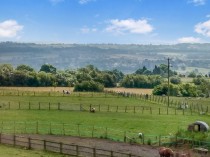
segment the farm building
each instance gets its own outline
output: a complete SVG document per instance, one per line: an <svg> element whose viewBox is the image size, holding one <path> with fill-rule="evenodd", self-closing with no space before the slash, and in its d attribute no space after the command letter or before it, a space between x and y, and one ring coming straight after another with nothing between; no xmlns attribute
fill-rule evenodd
<svg viewBox="0 0 210 157"><path fill-rule="evenodd" d="M208 124L202 121L197 121L193 123L188 126L188 130L191 131L203 131L204 132L209 130L209 128Z"/></svg>

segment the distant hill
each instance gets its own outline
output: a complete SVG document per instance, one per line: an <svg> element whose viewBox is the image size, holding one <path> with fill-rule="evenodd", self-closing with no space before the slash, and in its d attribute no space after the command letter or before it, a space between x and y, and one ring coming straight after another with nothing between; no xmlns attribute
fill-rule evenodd
<svg viewBox="0 0 210 157"><path fill-rule="evenodd" d="M97 67L102 70L105 69L107 70L118 69L125 73L131 73L144 66L150 69L153 69L155 65L163 64L167 64L166 58L168 57L172 58L171 64L175 70L185 71L187 67L203 68L206 69L210 68L210 44L207 43L203 44L187 44L165 45L137 45L133 44L131 45L109 44L46 44L24 43L4 42L0 42L0 64L9 63L15 66L21 64L25 64L29 65L37 70L44 64L47 63L51 64L58 69L73 69L86 66L86 65L91 64Z"/></svg>

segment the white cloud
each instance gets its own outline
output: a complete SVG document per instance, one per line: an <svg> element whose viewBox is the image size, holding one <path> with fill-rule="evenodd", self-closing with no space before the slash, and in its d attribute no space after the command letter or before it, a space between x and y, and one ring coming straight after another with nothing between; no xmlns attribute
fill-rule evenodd
<svg viewBox="0 0 210 157"><path fill-rule="evenodd" d="M90 28L84 27L80 29L82 33L90 33L97 32L97 28Z"/></svg>
<svg viewBox="0 0 210 157"><path fill-rule="evenodd" d="M129 33L140 34L144 34L152 32L154 30L153 26L149 24L147 20L144 19L142 20L127 19L125 20L114 19L109 21L110 24L106 29L107 32L113 32L121 34L128 32Z"/></svg>
<svg viewBox="0 0 210 157"><path fill-rule="evenodd" d="M178 41L180 43L198 43L202 40L200 38L190 37L181 37L183 38L179 38Z"/></svg>
<svg viewBox="0 0 210 157"><path fill-rule="evenodd" d="M18 24L15 20L7 20L0 23L0 37L5 37L7 38L16 37L18 32L22 30L23 28L23 26Z"/></svg>
<svg viewBox="0 0 210 157"><path fill-rule="evenodd" d="M195 6L204 5L205 5L206 1L207 0L190 0L189 2L194 4Z"/></svg>
<svg viewBox="0 0 210 157"><path fill-rule="evenodd" d="M81 4L85 4L88 3L92 1L97 1L95 0L79 0L80 5Z"/></svg>
<svg viewBox="0 0 210 157"><path fill-rule="evenodd" d="M202 23L198 23L196 26L195 24L195 32L198 32L196 33L201 34L205 36L210 37L210 20L206 21Z"/></svg>

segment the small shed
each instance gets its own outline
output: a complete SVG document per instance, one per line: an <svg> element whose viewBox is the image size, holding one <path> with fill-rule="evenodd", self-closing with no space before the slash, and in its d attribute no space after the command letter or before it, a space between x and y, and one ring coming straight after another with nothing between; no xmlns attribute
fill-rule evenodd
<svg viewBox="0 0 210 157"><path fill-rule="evenodd" d="M202 121L197 121L193 123L188 126L188 130L191 131L195 131L204 132L209 130L209 128L208 124Z"/></svg>

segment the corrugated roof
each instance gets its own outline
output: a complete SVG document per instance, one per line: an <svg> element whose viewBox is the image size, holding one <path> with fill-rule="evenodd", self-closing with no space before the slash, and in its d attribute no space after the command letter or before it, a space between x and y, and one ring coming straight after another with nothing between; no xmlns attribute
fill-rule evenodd
<svg viewBox="0 0 210 157"><path fill-rule="evenodd" d="M209 130L209 127L207 123L202 121L197 121L193 124L199 124L205 126L206 129Z"/></svg>

